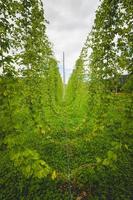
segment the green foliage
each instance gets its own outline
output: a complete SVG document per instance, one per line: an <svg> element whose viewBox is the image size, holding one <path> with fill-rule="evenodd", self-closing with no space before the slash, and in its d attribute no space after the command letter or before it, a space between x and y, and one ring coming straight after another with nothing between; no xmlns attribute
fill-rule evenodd
<svg viewBox="0 0 133 200"><path fill-rule="evenodd" d="M47 165L45 161L41 160L38 153L34 150L27 149L21 152L15 153L16 152L11 152L11 156L10 154L11 159L14 163L14 166L19 168L19 170L21 170L24 176L28 177L33 176L33 177L42 178L47 176L51 171L50 167Z"/></svg>
<svg viewBox="0 0 133 200"><path fill-rule="evenodd" d="M46 34L46 21L44 17L43 5L40 0L6 1L1 0L0 35L1 46L0 53L0 65L1 69L0 84L0 143L1 163L0 167L1 177L0 182L1 186L0 199L5 200L12 200L16 199L23 200L52 200L88 199L93 200L131 200L133 195L133 149L132 145L133 141L132 134L133 127L132 120L133 113L132 104L132 40L131 36L132 32L132 11L133 4L131 0L103 0L96 13L96 18L91 32L88 36L82 49L79 57L76 62L75 67L66 88L66 95L62 102L62 93L63 85L58 68L58 64L54 56L50 43Z"/></svg>
<svg viewBox="0 0 133 200"><path fill-rule="evenodd" d="M130 40L130 36L127 40L127 34L131 35L131 28L130 30L132 10L128 6L130 2L132 8L133 4L129 1L115 1L103 0L96 13L96 16L93 28L86 41L78 61L68 83L66 98L68 103L73 96L73 99L69 108L70 117L73 116L74 124L76 118L80 119L78 128L75 129L75 140L78 144L78 138L77 131L81 136L81 141L78 145L79 151L81 155L77 154L79 159L74 161L78 164L72 171L72 174L81 186L89 185L92 189L92 199L131 199L133 182L132 181L132 166L132 149L131 145L132 141L132 86L132 72L131 65L132 50ZM81 89L83 84L85 85L84 89ZM80 86L77 84L80 79ZM82 58L82 64L79 62ZM124 170L127 173L125 177ZM127 76L123 76L126 72Z"/></svg>

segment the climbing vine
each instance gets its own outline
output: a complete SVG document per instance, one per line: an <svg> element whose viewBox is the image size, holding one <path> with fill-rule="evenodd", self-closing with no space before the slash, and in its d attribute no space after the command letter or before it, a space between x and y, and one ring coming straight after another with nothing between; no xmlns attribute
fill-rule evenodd
<svg viewBox="0 0 133 200"><path fill-rule="evenodd" d="M133 77L132 68L133 49L132 42L132 24L133 4L131 0L103 0L96 12L94 24L90 33L89 33L78 58L75 63L75 66L67 85L64 99L62 94L64 88L58 68L58 63L54 55L52 47L46 33L47 21L45 17L44 6L41 0L1 0L0 5L1 9L0 14L0 146L1 160L0 171L1 175L0 182L1 186L0 193L0 199L5 200L12 200L16 199L21 200L52 200L81 200L85 199L100 200L131 200L133 195L133 163L132 159L133 153L132 140L132 117L133 113L132 106L132 81Z"/></svg>

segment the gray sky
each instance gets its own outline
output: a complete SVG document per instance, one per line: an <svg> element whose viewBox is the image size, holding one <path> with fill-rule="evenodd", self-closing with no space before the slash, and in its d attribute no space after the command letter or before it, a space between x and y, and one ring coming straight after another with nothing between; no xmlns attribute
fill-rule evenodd
<svg viewBox="0 0 133 200"><path fill-rule="evenodd" d="M95 11L97 8L99 4L99 0L43 0L44 2L45 14L46 18L50 23L47 27L47 33L49 38L53 45L53 49L55 53L55 55L58 61L60 61L60 71L62 74L62 54L63 50L65 53L66 61L66 80L68 80L74 66L76 60L79 56L84 43L86 39L87 35L91 30L93 23L95 15Z"/></svg>

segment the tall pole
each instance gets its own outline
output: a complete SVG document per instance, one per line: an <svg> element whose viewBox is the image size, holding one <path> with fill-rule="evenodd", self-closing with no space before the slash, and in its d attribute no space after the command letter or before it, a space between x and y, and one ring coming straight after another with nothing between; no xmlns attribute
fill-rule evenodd
<svg viewBox="0 0 133 200"><path fill-rule="evenodd" d="M66 83L65 76L65 53L63 51L63 99L65 95L65 81Z"/></svg>

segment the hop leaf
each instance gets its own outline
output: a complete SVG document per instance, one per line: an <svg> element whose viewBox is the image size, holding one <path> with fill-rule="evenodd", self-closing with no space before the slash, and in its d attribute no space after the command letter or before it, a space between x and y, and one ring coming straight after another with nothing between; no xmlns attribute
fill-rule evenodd
<svg viewBox="0 0 133 200"><path fill-rule="evenodd" d="M57 174L55 170L54 170L51 177L53 181L54 180L55 180L57 176Z"/></svg>
<svg viewBox="0 0 133 200"><path fill-rule="evenodd" d="M98 156L96 159L97 163L100 163L101 161L101 160Z"/></svg>

